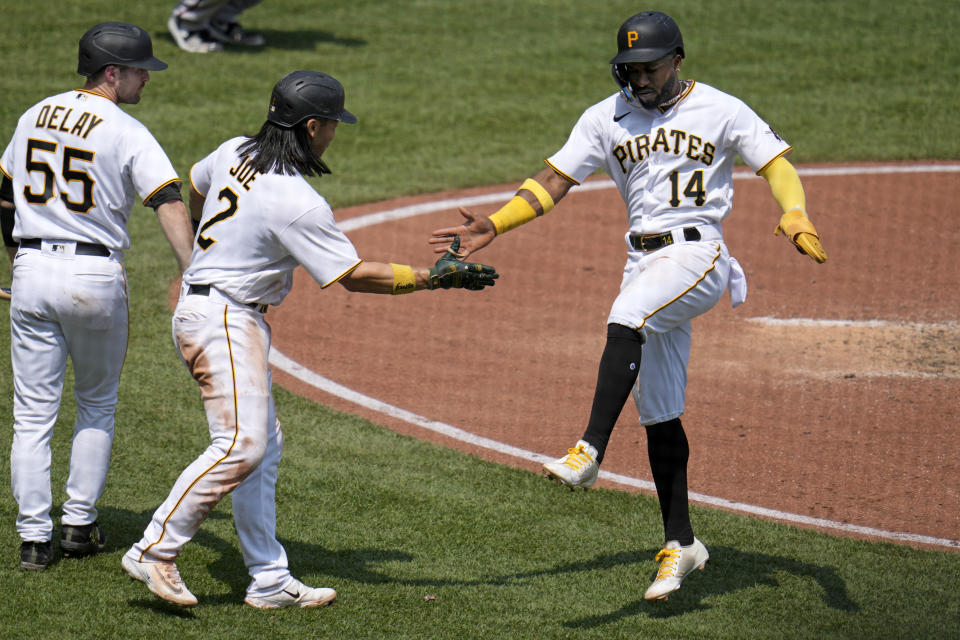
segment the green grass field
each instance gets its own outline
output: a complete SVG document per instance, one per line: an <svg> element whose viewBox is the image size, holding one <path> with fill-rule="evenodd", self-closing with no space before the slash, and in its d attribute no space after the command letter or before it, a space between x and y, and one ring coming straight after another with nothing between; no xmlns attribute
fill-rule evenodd
<svg viewBox="0 0 960 640"><path fill-rule="evenodd" d="M838 538L711 509L693 508L698 535L710 546L712 561L665 604L643 602L661 535L660 515L653 497L605 490L571 494L532 474L426 444L276 389L287 444L278 490L279 534L298 578L339 591L337 605L319 610L260 612L241 605L246 579L227 500L217 508L177 564L202 605L188 612L168 608L120 574L119 557L135 541L182 468L208 444L196 386L179 362L169 335L168 287L176 277L175 263L150 211L137 207L130 227L134 243L127 260L132 299L130 345L122 381L113 464L100 509L109 538L107 552L84 561L61 561L39 575L18 570L15 502L7 489L0 495L0 638L108 638L960 638L960 554ZM795 146L795 162L960 159L960 46L960 9L950 0L917 3L760 0L671 1L653 8L626 2L404 0L399 2L270 0L244 14L245 25L262 30L271 42L266 49L205 56L180 53L164 30L171 2L122 3L104 0L4 6L4 91L0 92L0 139L5 142L21 112L42 97L80 85L75 69L77 39L96 21L121 20L140 24L154 35L155 53L171 67L153 74L141 104L128 109L154 132L181 173L227 137L255 131L264 119L271 86L286 72L303 67L323 70L342 80L359 125L342 127L326 158L335 172L315 184L335 207L442 189L518 181L542 167L542 158L559 148L582 109L615 91L608 67L619 23L640 9L659 8L674 15L684 32L688 57L682 73L742 97ZM0 478L8 478L12 403L8 331L0 331L0 415L4 416ZM54 441L53 481L55 504L61 502L75 405L68 387Z"/></svg>

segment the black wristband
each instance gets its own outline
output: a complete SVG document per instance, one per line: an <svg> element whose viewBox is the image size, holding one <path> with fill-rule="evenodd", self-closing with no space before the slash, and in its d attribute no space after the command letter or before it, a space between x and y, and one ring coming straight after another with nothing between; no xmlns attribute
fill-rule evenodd
<svg viewBox="0 0 960 640"><path fill-rule="evenodd" d="M0 207L0 230L2 230L2 236L5 247L17 247L18 243L14 239L12 235L15 221L15 208Z"/></svg>
<svg viewBox="0 0 960 640"><path fill-rule="evenodd" d="M4 174L0 183L0 199L5 200L11 203L14 203L13 183L11 179Z"/></svg>

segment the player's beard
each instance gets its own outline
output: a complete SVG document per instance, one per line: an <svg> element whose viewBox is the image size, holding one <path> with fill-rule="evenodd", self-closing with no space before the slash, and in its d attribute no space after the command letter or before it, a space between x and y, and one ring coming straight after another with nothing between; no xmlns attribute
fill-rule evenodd
<svg viewBox="0 0 960 640"><path fill-rule="evenodd" d="M659 92L647 94L638 94L638 99L645 108L652 109L670 102L674 98L676 97L680 90L680 83L676 74L674 72L661 88Z"/></svg>

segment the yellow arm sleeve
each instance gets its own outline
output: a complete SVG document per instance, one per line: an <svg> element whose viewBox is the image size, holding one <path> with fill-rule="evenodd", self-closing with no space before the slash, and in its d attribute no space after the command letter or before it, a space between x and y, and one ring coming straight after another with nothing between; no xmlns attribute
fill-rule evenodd
<svg viewBox="0 0 960 640"><path fill-rule="evenodd" d="M791 163L782 156L780 156L770 163L760 171L759 175L767 181L771 189L772 194L783 212L795 209L806 210L804 191L798 173Z"/></svg>
<svg viewBox="0 0 960 640"><path fill-rule="evenodd" d="M505 205L501 209L489 216L494 225L498 236L509 230L526 223L550 211L555 205L553 198L550 194L542 185L532 178L528 178L521 185L517 194ZM533 194L540 206L541 210L539 214L528 201L519 195L520 190L526 190Z"/></svg>
<svg viewBox="0 0 960 640"><path fill-rule="evenodd" d="M806 215L805 196L797 171L782 155L762 169L759 173L769 184L773 195L778 204L784 212L774 234L782 232L791 240L800 252L809 256L817 262L822 263L827 260L827 256L820 243L818 233Z"/></svg>

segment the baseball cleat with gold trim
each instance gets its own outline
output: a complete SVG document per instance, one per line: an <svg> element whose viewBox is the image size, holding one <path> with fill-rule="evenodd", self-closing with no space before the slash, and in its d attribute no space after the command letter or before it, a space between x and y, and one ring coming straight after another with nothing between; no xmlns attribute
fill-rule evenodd
<svg viewBox="0 0 960 640"><path fill-rule="evenodd" d="M121 562L123 570L133 579L144 583L153 594L162 599L180 606L190 607L198 604L197 598L188 590L179 573L175 563L171 561L147 562L139 562L127 555L124 555Z"/></svg>
<svg viewBox="0 0 960 640"><path fill-rule="evenodd" d="M667 600L668 596L679 589L685 576L694 570L703 570L709 557L708 549L695 537L693 544L688 546L681 546L678 541L674 540L667 542L663 549L656 554L656 561L661 563L655 580L645 592L644 599L653 601Z"/></svg>
<svg viewBox="0 0 960 640"><path fill-rule="evenodd" d="M543 473L548 477L555 480L560 484L568 486L572 489L578 487L587 488L593 485L598 477L599 465L596 461L598 451L587 442L581 440L573 447L568 450L568 454L558 460L543 464Z"/></svg>

